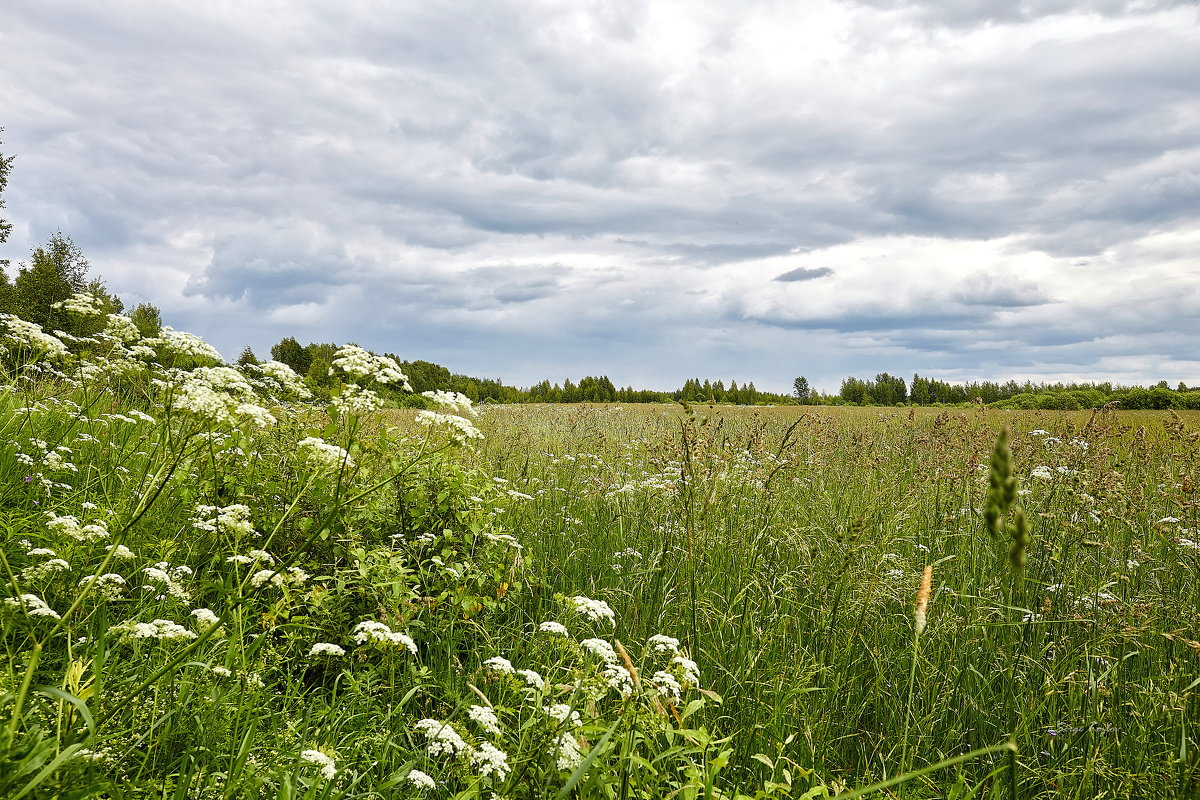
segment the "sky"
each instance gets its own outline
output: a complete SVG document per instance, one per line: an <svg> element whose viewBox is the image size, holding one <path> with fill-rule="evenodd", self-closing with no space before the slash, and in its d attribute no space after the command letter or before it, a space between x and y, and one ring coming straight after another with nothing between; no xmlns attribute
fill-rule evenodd
<svg viewBox="0 0 1200 800"><path fill-rule="evenodd" d="M0 23L0 154L15 156L2 214L15 228L0 254L17 264L59 229L79 244L98 276L128 304L155 303L170 326L199 334L235 360L247 344L263 359L279 339L356 344L520 386L605 374L619 385L670 390L692 377L755 382L759 389L787 392L799 374L828 393L846 376L920 375L948 380L1106 380L1127 384L1200 382L1200 6L1171 0L680 0L236 2L13 0Z"/></svg>

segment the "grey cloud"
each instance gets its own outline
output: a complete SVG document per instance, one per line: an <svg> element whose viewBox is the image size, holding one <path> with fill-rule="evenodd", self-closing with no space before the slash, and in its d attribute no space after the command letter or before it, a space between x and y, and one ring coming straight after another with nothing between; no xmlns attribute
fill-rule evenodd
<svg viewBox="0 0 1200 800"><path fill-rule="evenodd" d="M778 275L773 280L779 282L791 282L808 281L832 275L835 272L829 267L811 268L799 267Z"/></svg>
<svg viewBox="0 0 1200 800"><path fill-rule="evenodd" d="M995 23L1026 23L1046 17L1070 13L1081 14L1094 14L1110 17L1149 13L1167 9L1192 5L1192 0L1078 0L1023 0L1019 2L994 2L990 0L955 0L949 3L938 0L847 0L848 4L888 11L899 11L922 23L953 28L966 28Z"/></svg>
<svg viewBox="0 0 1200 800"><path fill-rule="evenodd" d="M951 296L956 301L969 306L982 306L1017 307L1039 305L1051 302L1040 290L1035 283L1010 276L997 275L981 272L976 272L959 281Z"/></svg>

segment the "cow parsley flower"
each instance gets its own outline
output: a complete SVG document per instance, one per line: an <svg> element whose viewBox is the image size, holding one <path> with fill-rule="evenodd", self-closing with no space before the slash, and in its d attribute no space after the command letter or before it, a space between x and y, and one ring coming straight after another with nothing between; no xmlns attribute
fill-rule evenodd
<svg viewBox="0 0 1200 800"><path fill-rule="evenodd" d="M171 641L197 638L198 634L172 621L163 619L157 619L149 623L137 623L130 620L108 628L108 634L121 636L123 640L146 639L155 639L163 641Z"/></svg>
<svg viewBox="0 0 1200 800"><path fill-rule="evenodd" d="M354 463L345 450L338 446L328 443L318 437L308 437L298 442L296 451L301 461L311 468L323 472L338 472L344 464L348 470L354 468Z"/></svg>
<svg viewBox="0 0 1200 800"><path fill-rule="evenodd" d="M224 507L208 505L197 505L195 516L191 520L192 526L198 530L225 533L240 537L254 534L254 528L250 518L251 511L249 507L243 504L236 504Z"/></svg>
<svg viewBox="0 0 1200 800"><path fill-rule="evenodd" d="M669 653L674 655L679 653L679 640L676 638L659 634L650 636L647 642L653 652L658 653Z"/></svg>
<svg viewBox="0 0 1200 800"><path fill-rule="evenodd" d="M483 777L494 776L496 780L501 781L505 780L510 772L510 768L507 761L507 754L489 742L482 742L477 749L470 754L470 761L477 769L479 775Z"/></svg>
<svg viewBox="0 0 1200 800"><path fill-rule="evenodd" d="M581 595L572 597L569 601L576 611L591 620L615 624L615 611L604 601L591 599Z"/></svg>
<svg viewBox="0 0 1200 800"><path fill-rule="evenodd" d="M574 735L568 732L564 732L558 735L552 748L552 755L554 755L556 768L561 771L573 771L581 765L583 757Z"/></svg>
<svg viewBox="0 0 1200 800"><path fill-rule="evenodd" d="M489 669L510 675L515 674L515 670L511 662L506 658L499 656L494 656L484 661L483 665Z"/></svg>
<svg viewBox="0 0 1200 800"><path fill-rule="evenodd" d="M457 412L476 416L477 412L473 407L472 401L462 393L439 390L421 392L423 396L442 406Z"/></svg>
<svg viewBox="0 0 1200 800"><path fill-rule="evenodd" d="M370 378L380 383L398 383L411 392L407 377L392 358L377 356L355 345L347 345L337 351L331 365L351 376L358 378Z"/></svg>
<svg viewBox="0 0 1200 800"><path fill-rule="evenodd" d="M436 784L433 778L421 770L413 769L406 775L409 782L418 788L423 789L430 789L435 788Z"/></svg>
<svg viewBox="0 0 1200 800"><path fill-rule="evenodd" d="M677 667L681 674L684 682L694 685L699 685L700 679L698 667L694 661L681 655L676 655L672 660L672 664Z"/></svg>
<svg viewBox="0 0 1200 800"><path fill-rule="evenodd" d="M603 639L595 638L581 640L580 644L584 649L596 655L609 664L615 664L619 663L620 659L612 645Z"/></svg>
<svg viewBox="0 0 1200 800"><path fill-rule="evenodd" d="M337 775L336 763L331 757L320 751L311 749L302 751L300 755L301 760L321 767L321 775L326 779L332 779Z"/></svg>
<svg viewBox="0 0 1200 800"><path fill-rule="evenodd" d="M314 644L308 654L309 657L326 656L345 656L345 650L339 645L330 643L320 642Z"/></svg>
<svg viewBox="0 0 1200 800"><path fill-rule="evenodd" d="M407 635L401 632L394 631L384 623L368 620L357 624L353 630L355 640L360 644L373 643L385 646L402 646L408 649L413 656L417 655L418 651L415 642Z"/></svg>
<svg viewBox="0 0 1200 800"><path fill-rule="evenodd" d="M427 752L432 758L444 755L455 757L470 751L470 747L454 728L448 723L433 719L426 718L415 723L415 728L427 736Z"/></svg>
<svg viewBox="0 0 1200 800"><path fill-rule="evenodd" d="M55 619L61 619L60 615L46 604L39 596L32 594L22 594L17 597L6 597L3 602L9 606L17 608L24 607L26 614L30 617L49 617Z"/></svg>
<svg viewBox="0 0 1200 800"><path fill-rule="evenodd" d="M551 704L543 706L543 712L558 723L567 725L569 728L574 729L580 727L582 723L580 715L567 704Z"/></svg>
<svg viewBox="0 0 1200 800"><path fill-rule="evenodd" d="M658 671L651 676L650 683L662 696L674 703L681 702L682 688L678 680L671 673L664 671Z"/></svg>
<svg viewBox="0 0 1200 800"><path fill-rule="evenodd" d="M483 435L471 422L460 416L443 414L427 410L417 411L415 420L419 424L426 427L445 426L453 439L461 443L469 439L482 439Z"/></svg>
<svg viewBox="0 0 1200 800"><path fill-rule="evenodd" d="M79 581L79 587L84 588L93 586L102 598L112 601L120 598L126 586L126 581L124 577L115 573L107 573L96 576L87 576Z"/></svg>
<svg viewBox="0 0 1200 800"><path fill-rule="evenodd" d="M250 577L251 587L258 588L268 583L281 588L288 585L293 586L303 585L310 577L305 571L297 567L289 567L285 570L280 571L270 569L260 570Z"/></svg>
<svg viewBox="0 0 1200 800"><path fill-rule="evenodd" d="M539 624L539 631L545 633L566 637L570 635L567 628L557 621L545 621Z"/></svg>
<svg viewBox="0 0 1200 800"><path fill-rule="evenodd" d="M546 685L544 678L537 672L531 669L521 669L516 671L518 675L523 678L527 686L540 692L544 692Z"/></svg>
<svg viewBox="0 0 1200 800"><path fill-rule="evenodd" d="M468 708L467 716L480 725L483 730L492 734L498 735L502 732L500 726L497 716L494 709L486 706L473 705Z"/></svg>

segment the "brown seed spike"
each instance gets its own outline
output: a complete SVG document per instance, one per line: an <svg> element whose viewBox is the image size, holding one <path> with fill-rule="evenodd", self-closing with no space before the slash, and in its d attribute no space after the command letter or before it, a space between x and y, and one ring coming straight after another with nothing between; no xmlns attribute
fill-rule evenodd
<svg viewBox="0 0 1200 800"><path fill-rule="evenodd" d="M915 629L917 634L922 633L926 625L926 613L931 591L933 565L925 565L920 585L917 593L914 613Z"/></svg>

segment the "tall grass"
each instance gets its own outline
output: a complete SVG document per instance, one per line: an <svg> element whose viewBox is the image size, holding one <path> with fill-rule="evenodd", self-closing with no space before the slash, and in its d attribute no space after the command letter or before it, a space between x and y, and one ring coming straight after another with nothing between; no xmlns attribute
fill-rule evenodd
<svg viewBox="0 0 1200 800"><path fill-rule="evenodd" d="M732 733L729 776L749 786L789 763L834 787L887 779L911 761L918 766L1014 737L1021 755L1014 788L985 758L898 790L922 797L948 790L1063 797L1192 796L1197 790L1197 610L1196 419L1163 413L1049 413L772 409L537 408L491 409L483 425L489 436L479 458L535 499L507 515L507 523L533 553L548 583L607 599L619 613L618 637L663 632L686 641L723 704L716 724ZM1011 427L1011 465L1023 509L1004 519L1013 536L992 537L985 516L993 445L1005 425ZM936 564L927 627L913 647L913 600L925 564ZM770 753L773 767L755 756Z"/></svg>

